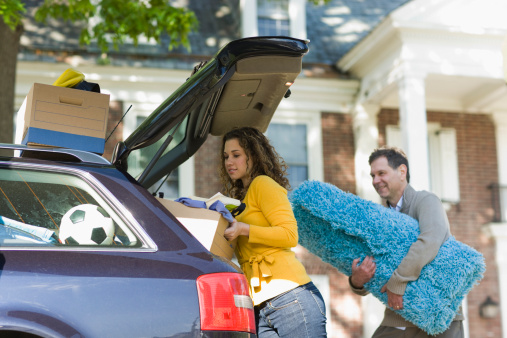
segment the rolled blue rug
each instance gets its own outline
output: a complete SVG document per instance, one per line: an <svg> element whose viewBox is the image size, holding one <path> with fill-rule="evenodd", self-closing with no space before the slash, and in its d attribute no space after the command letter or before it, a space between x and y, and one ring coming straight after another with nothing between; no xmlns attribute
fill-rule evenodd
<svg viewBox="0 0 507 338"><path fill-rule="evenodd" d="M353 259L369 255L374 257L377 265L375 275L364 287L387 306L387 295L380 291L404 257L419 234L418 222L411 217L341 190L333 185L317 181L305 181L291 195L291 203L298 223L299 243L308 250L336 268L345 275L350 276ZM404 309L396 312L432 336L445 331L450 325L465 296L482 279L485 268L484 258L481 253L451 236L441 247L435 259L423 268L418 280L408 283L404 296Z"/></svg>

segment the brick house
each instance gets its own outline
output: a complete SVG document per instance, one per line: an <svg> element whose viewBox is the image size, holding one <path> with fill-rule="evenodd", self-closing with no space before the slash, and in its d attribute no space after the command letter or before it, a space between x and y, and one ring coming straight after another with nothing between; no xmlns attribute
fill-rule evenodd
<svg viewBox="0 0 507 338"><path fill-rule="evenodd" d="M105 157L109 158L115 143L129 135L141 121L187 78L196 62L207 59L228 41L242 37L260 35L285 35L310 39L310 51L303 61L303 71L292 88L292 96L282 102L267 133L291 167L292 186L305 179L323 180L367 199L380 202L370 183L367 157L375 147L386 144L402 146L408 152L414 188L434 191L444 200L453 233L457 239L479 250L486 258L487 270L483 280L464 301L466 337L507 337L507 311L502 311L491 319L480 316L480 307L489 296L502 309L507 306L507 108L507 90L503 74L501 48L507 29L503 13L507 13L507 5L500 0L380 0L376 1L334 0L325 5L316 6L303 0L269 1L237 0L183 1L179 3L194 9L200 21L199 32L190 36L192 52L179 48L171 51L145 40L138 48L126 45L104 57L94 46L78 46L76 29L56 21L43 28L27 17L19 57L16 84L16 106L20 105L33 82L52 83L66 68L73 67L85 73L87 80L99 82L103 92L111 94L110 131L114 128L128 107L133 106L108 141ZM326 298L329 337L370 337L382 317L383 306L371 296L362 298L350 293L346 276L299 246L296 251ZM203 148L164 183L166 194L173 197L189 195L211 196L221 188L216 173L220 140L211 136Z"/></svg>

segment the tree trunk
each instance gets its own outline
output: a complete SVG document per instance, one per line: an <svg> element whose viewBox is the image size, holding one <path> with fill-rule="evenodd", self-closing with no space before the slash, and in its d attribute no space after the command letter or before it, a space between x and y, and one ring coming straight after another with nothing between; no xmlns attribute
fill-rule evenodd
<svg viewBox="0 0 507 338"><path fill-rule="evenodd" d="M24 28L20 25L13 32L4 22L0 17L0 143L13 143L14 139L14 109L15 87L16 71L17 57L21 35Z"/></svg>

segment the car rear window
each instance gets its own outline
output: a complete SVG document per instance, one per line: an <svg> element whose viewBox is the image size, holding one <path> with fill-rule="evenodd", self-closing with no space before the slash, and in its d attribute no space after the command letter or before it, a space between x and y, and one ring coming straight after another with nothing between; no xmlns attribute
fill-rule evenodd
<svg viewBox="0 0 507 338"><path fill-rule="evenodd" d="M142 244L127 225L92 187L81 178L68 174L30 170L7 168L0 168L0 245L4 246L82 246L137 247Z"/></svg>

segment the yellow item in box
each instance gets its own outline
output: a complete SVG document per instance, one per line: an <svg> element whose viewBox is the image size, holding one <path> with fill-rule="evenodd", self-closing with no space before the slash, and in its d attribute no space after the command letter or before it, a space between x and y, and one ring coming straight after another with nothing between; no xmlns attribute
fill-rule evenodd
<svg viewBox="0 0 507 338"><path fill-rule="evenodd" d="M110 97L106 94L36 83L34 83L18 113L24 115L24 122L21 142L28 145L33 144L69 148L88 151L100 154L104 153L105 140Z"/></svg>
<svg viewBox="0 0 507 338"><path fill-rule="evenodd" d="M236 243L236 240L229 242L223 235L225 230L229 225L228 221L222 217L220 213L209 209L187 207L181 203L161 198L157 198L187 229L191 233L198 239L204 247L212 253L230 260L233 256Z"/></svg>
<svg viewBox="0 0 507 338"><path fill-rule="evenodd" d="M82 81L83 81L85 77L84 74L78 71L71 68L69 68L61 74L59 78L53 83L53 86L68 87L72 88L73 87L74 87Z"/></svg>

